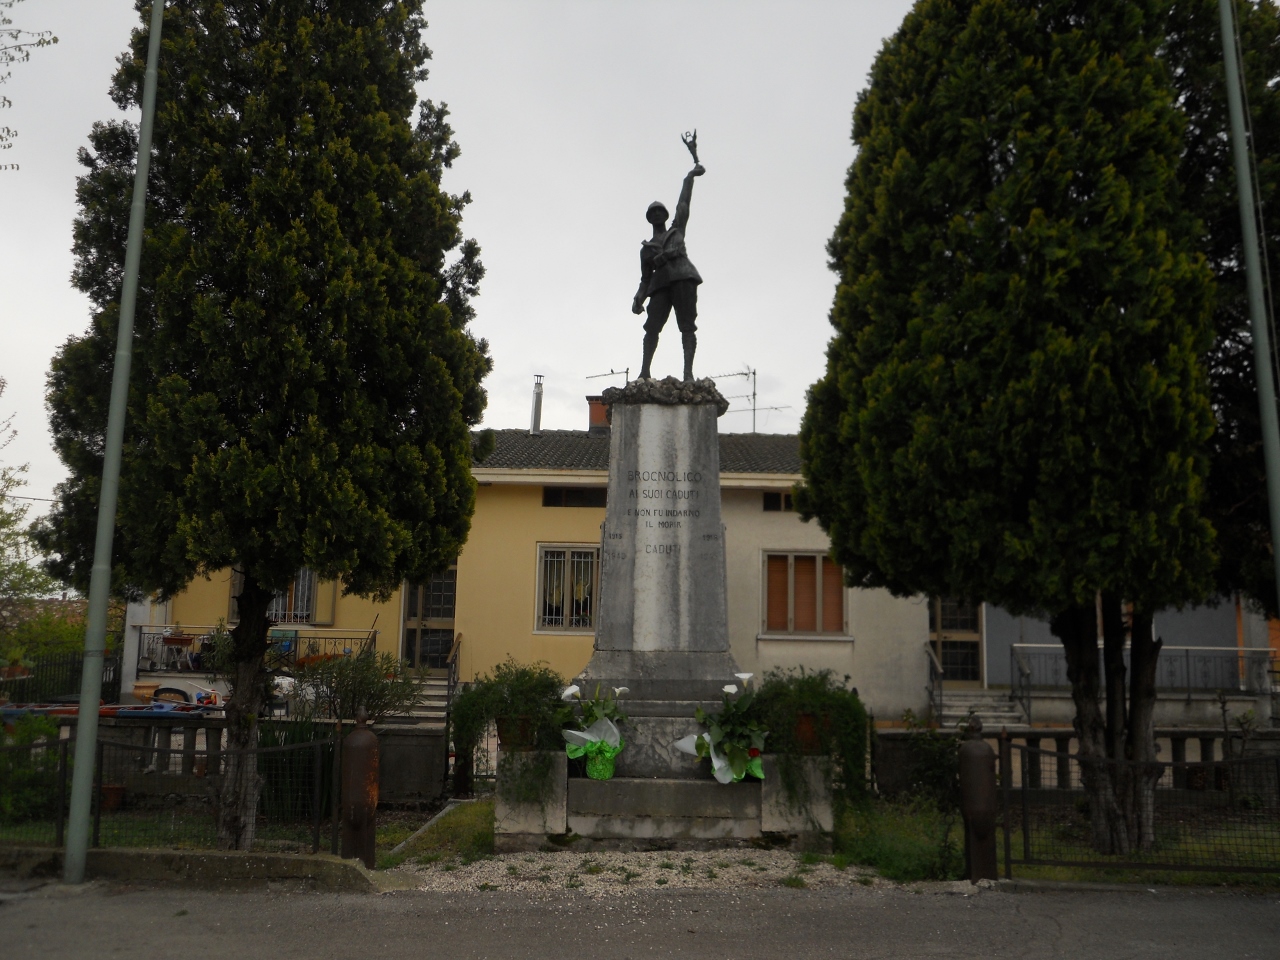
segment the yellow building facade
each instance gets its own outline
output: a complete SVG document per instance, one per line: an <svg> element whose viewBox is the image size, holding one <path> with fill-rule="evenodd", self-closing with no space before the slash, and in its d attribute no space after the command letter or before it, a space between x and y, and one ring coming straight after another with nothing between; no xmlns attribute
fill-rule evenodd
<svg viewBox="0 0 1280 960"><path fill-rule="evenodd" d="M394 655L416 668L452 668L464 683L484 674L509 657L523 663L544 662L569 679L581 672L592 655L609 458L609 431L601 405L593 404L588 431L496 430L494 453L472 468L477 485L476 508L469 536L453 568L424 583L404 584L386 603L342 594L335 583L316 582L305 569L273 610L276 661L285 666L309 655L351 652L370 647ZM744 671L759 673L778 667L827 668L859 685L871 708L890 714L924 707L920 678L927 670L928 606L922 599L896 599L883 591L849 590L828 555L829 541L816 523L804 523L791 508L790 491L800 479L799 444L795 435L721 434L719 440L731 654ZM234 622L232 572L199 579L166 604L131 604L124 646L124 680L149 679L171 684L181 673L200 674L203 638L218 624Z"/></svg>

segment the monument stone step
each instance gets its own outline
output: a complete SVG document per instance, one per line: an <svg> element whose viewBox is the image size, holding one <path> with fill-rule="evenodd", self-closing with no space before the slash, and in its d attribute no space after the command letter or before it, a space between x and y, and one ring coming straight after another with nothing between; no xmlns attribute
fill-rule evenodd
<svg viewBox="0 0 1280 960"><path fill-rule="evenodd" d="M608 781L569 779L567 798L567 818L569 831L584 837L625 840L672 839L708 840L713 839L749 839L761 835L761 787L759 781L726 785L710 780L701 781L669 778L641 779L615 778Z"/></svg>

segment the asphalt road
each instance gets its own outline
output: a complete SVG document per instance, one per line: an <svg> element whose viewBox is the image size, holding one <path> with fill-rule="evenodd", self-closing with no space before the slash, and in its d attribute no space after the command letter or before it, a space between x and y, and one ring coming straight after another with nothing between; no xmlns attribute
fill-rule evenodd
<svg viewBox="0 0 1280 960"><path fill-rule="evenodd" d="M483 892L448 894L409 892L364 896L287 892L219 892L90 885L76 891L55 887L0 898L0 956L7 960L102 960L116 956L139 960L246 960L264 958L411 960L482 958L641 960L645 958L873 958L1161 958L1268 958L1280 957L1280 895L1221 892L981 892L973 896L893 889L747 891L742 893L649 891L592 899L570 890L555 896Z"/></svg>

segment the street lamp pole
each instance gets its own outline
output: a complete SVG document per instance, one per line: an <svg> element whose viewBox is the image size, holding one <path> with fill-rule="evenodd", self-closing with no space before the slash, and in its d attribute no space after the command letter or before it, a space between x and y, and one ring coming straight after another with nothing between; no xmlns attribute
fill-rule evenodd
<svg viewBox="0 0 1280 960"><path fill-rule="evenodd" d="M127 403L139 267L143 240L147 186L164 6L164 0L153 0L147 63L144 81L138 152L127 239L124 275L121 294L117 343L112 381L94 556L90 586L82 678L64 862L64 882L83 883L91 828L91 805L107 616L111 585L112 557L123 437Z"/></svg>

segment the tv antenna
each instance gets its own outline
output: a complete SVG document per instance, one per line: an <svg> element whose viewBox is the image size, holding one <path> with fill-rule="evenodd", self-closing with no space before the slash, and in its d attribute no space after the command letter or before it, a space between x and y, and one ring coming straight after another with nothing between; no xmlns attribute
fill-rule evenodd
<svg viewBox="0 0 1280 960"><path fill-rule="evenodd" d="M757 408L757 370L748 365L744 365L744 370L712 376L711 379L724 379L736 377L741 377L749 379L751 383L751 393L725 399L750 399L752 416L752 434L756 433L756 414L758 409L768 410L785 409L785 407L775 407ZM725 412L739 412L747 408L740 408L736 410L730 410Z"/></svg>
<svg viewBox="0 0 1280 960"><path fill-rule="evenodd" d="M606 373L587 376L585 379L595 379L620 375L624 375L625 382L629 384L629 366L622 371L617 371L612 369Z"/></svg>

